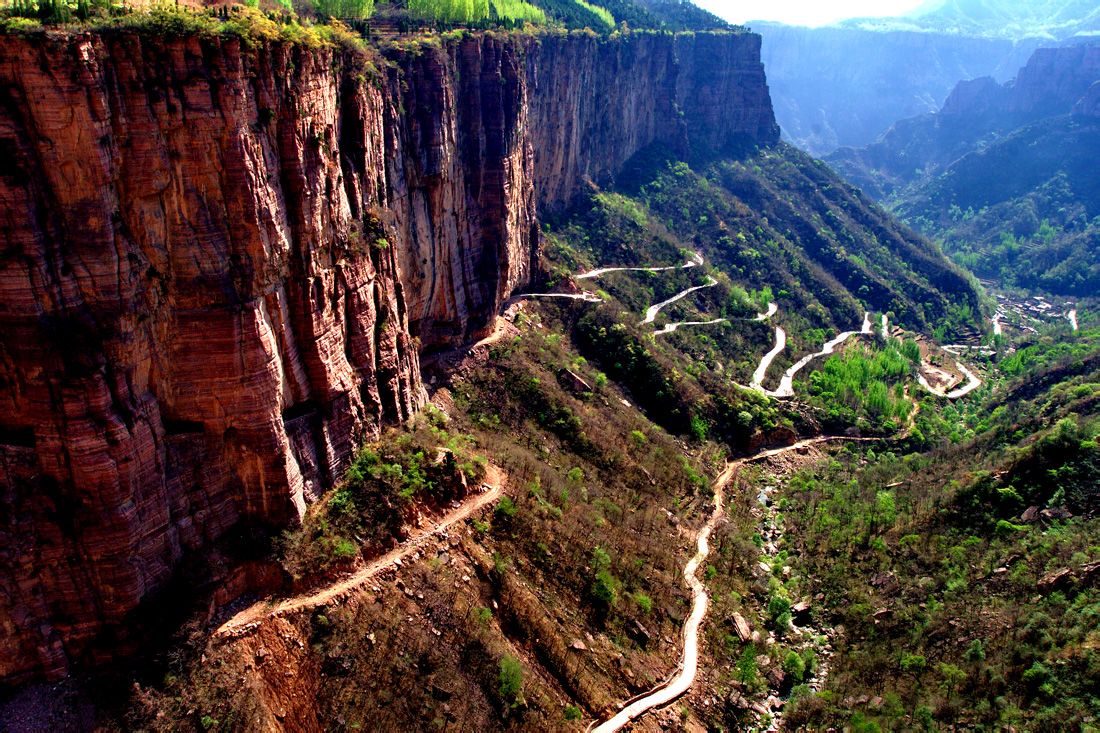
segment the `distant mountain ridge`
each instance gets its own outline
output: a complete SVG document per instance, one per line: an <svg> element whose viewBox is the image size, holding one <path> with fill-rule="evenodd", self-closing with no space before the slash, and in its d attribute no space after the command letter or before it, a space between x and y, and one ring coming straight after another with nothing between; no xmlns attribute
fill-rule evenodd
<svg viewBox="0 0 1100 733"><path fill-rule="evenodd" d="M1006 283L1068 295L1090 295L1100 291L1100 143L1100 44L1038 49L1013 82L1002 85L987 77L960 82L938 112L900 121L874 143L859 149L841 148L827 159L845 178L893 208L895 212L929 236L943 239L945 251L980 275Z"/></svg>
<svg viewBox="0 0 1100 733"><path fill-rule="evenodd" d="M1017 39L1037 37L1061 40L1076 35L1100 31L1100 6L1091 0L948 0L930 3L912 14L910 19L924 29L972 36Z"/></svg>
<svg viewBox="0 0 1100 733"><path fill-rule="evenodd" d="M904 16L857 18L842 21L836 26L878 32L906 31L939 33L962 36L1015 40L1034 38L1058 41L1080 35L1089 35L1100 31L1100 8L1095 3L1085 0L1057 2L1022 2L1010 0L940 0L931 2Z"/></svg>
<svg viewBox="0 0 1100 733"><path fill-rule="evenodd" d="M778 121L787 140L814 155L824 155L842 146L861 146L871 142L896 121L937 110L959 79L990 76L1002 82L1011 79L1039 44L1037 40L1021 42L912 31L874 32L853 27L805 28L772 23L753 23L751 27L763 37L762 53Z"/></svg>
<svg viewBox="0 0 1100 733"><path fill-rule="evenodd" d="M841 148L826 158L848 180L876 198L887 199L901 188L935 172L974 150L979 141L989 142L989 135L1004 135L1031 122L1070 113L1100 77L1100 45L1096 44L1037 49L1014 80L1001 85L988 76L958 82L939 111L898 121L875 142L861 148Z"/></svg>
<svg viewBox="0 0 1100 733"><path fill-rule="evenodd" d="M1025 2L1012 0L933 0L907 16L888 18L856 18L823 28L809 28L762 22L749 24L764 37L763 59L768 72L778 120L788 141L814 154L825 155L840 147L868 145L898 120L938 110L958 80L989 76L1002 83L1010 79L1036 49L1100 35L1100 5L1082 0Z"/></svg>

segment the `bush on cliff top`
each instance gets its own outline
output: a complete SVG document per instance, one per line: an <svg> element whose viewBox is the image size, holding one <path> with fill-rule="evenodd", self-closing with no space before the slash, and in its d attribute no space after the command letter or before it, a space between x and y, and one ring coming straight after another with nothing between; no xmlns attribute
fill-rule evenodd
<svg viewBox="0 0 1100 733"><path fill-rule="evenodd" d="M0 33L25 34L41 32L45 25L63 25L103 32L120 31L167 38L195 37L209 39L236 38L248 49L268 42L284 42L311 48L334 47L362 51L366 48L363 38L335 19L324 23L314 23L291 14L276 15L262 12L255 8L242 6L198 12L170 5L159 5L140 10L123 9L119 6L98 3L92 7L104 10L91 12L73 12L77 8L88 7L84 0L73 3L62 0L50 6L67 8L44 15L38 9L40 5L30 2L14 5L0 16ZM361 5L371 0L326 0L332 8L354 4Z"/></svg>

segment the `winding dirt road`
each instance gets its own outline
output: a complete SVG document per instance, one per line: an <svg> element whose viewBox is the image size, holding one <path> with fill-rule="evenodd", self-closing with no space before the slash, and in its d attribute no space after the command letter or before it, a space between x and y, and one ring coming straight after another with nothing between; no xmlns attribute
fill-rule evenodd
<svg viewBox="0 0 1100 733"><path fill-rule="evenodd" d="M693 601L692 611L683 629L684 650L675 675L648 692L630 701L614 716L603 723L590 725L588 730L598 733L610 733L617 731L651 710L668 704L686 692L695 681L698 671L699 649L699 630L708 610L708 598L705 586L696 575L698 568L708 557L710 549L709 539L724 511L723 506L725 488L743 465L829 441L859 439L834 436L819 436L800 441L788 446L765 450L751 456L728 462L714 483L714 508L710 517L697 534L697 551L684 567L684 579L692 591Z"/></svg>
<svg viewBox="0 0 1100 733"><path fill-rule="evenodd" d="M696 251L690 259L685 263L680 265L653 267L606 267L594 269L578 275L574 276L576 280L593 279L609 273L618 272L660 272L678 269L688 269L694 267L701 266L704 261L703 256Z"/></svg>
<svg viewBox="0 0 1100 733"><path fill-rule="evenodd" d="M763 385L763 381L774 358L783 351L786 345L786 332L780 327L776 327L776 342L772 350L765 354L753 375L750 388L762 393L770 397L783 399L794 397L793 381L798 372L815 359L833 353L838 346L853 336L874 333L868 312L859 331L851 331L843 332L824 344L821 350L807 355L798 361L785 372L776 390L767 390Z"/></svg>
<svg viewBox="0 0 1100 733"><path fill-rule="evenodd" d="M763 381L772 362L785 348L786 344L786 335L785 330L781 327L777 326L775 329L775 346L763 356L757 368L754 372L750 384L751 388L768 395L768 391L763 386Z"/></svg>
<svg viewBox="0 0 1100 733"><path fill-rule="evenodd" d="M523 294L515 297L526 298L557 298L577 300L593 303L600 303L604 301L596 294L588 291L583 291L580 293L539 293Z"/></svg>
<svg viewBox="0 0 1100 733"><path fill-rule="evenodd" d="M774 302L769 302L766 311L761 313L758 313L752 320L759 322L767 320L773 316L778 310L778 305Z"/></svg>
<svg viewBox="0 0 1100 733"><path fill-rule="evenodd" d="M706 284L691 287L686 289L666 300L650 306L647 310L644 318L641 322L642 325L653 323L658 313L665 307L680 300L693 292L718 285L718 281L708 275Z"/></svg>
<svg viewBox="0 0 1100 733"><path fill-rule="evenodd" d="M951 400L955 400L965 396L982 385L982 380L959 361L955 362L956 367L966 378L966 382L961 386L951 391L947 391L933 387L924 375L918 369L918 383L927 391L933 395Z"/></svg>
<svg viewBox="0 0 1100 733"><path fill-rule="evenodd" d="M674 332L679 328L685 326L703 326L729 322L728 318L717 318L705 321L685 321L670 323L658 330L654 332L654 335L661 335ZM759 313L750 319L740 319L758 322L765 321L777 312L778 308L777 304L770 301L765 312Z"/></svg>
<svg viewBox="0 0 1100 733"><path fill-rule="evenodd" d="M654 336L671 333L684 326L702 326L728 322L728 319L722 318L718 318L706 321L686 321L671 323L666 325L662 328L654 332Z"/></svg>
<svg viewBox="0 0 1100 733"><path fill-rule="evenodd" d="M795 395L793 384L794 379L798 372L808 365L813 360L833 353L837 347L852 337L867 332L863 331L847 331L839 334L831 340L825 343L820 351L805 356L789 368L784 374L777 389L766 393L770 396L778 398L789 398Z"/></svg>
<svg viewBox="0 0 1100 733"><path fill-rule="evenodd" d="M445 533L447 529L464 520L501 497L507 476L499 467L489 463L483 483L490 488L482 492L470 495L464 502L426 530L414 536L346 578L310 594L289 598L272 605L265 601L260 601L245 609L224 623L214 634L218 637L230 637L245 633L266 618L309 610L338 601L361 587L369 580L384 570L399 564L432 538Z"/></svg>

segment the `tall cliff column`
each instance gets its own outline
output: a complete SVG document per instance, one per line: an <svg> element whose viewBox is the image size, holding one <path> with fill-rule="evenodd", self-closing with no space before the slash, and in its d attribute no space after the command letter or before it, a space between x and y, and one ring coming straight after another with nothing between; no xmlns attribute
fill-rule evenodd
<svg viewBox="0 0 1100 733"><path fill-rule="evenodd" d="M276 45L243 50L238 40L164 40L123 33L28 40L4 38L0 47L0 202L3 248L0 258L0 546L0 636L17 652L0 658L0 677L14 679L37 669L58 675L91 637L119 622L149 591L166 581L185 550L202 548L242 518L283 526L340 474L361 442L416 410L424 398L408 328L395 250L364 241L362 215L378 186L352 187L350 179L373 182L382 165L384 98L377 90L346 91L333 52ZM338 141L355 130L372 158L342 159Z"/></svg>
<svg viewBox="0 0 1100 733"><path fill-rule="evenodd" d="M425 347L458 344L485 331L502 300L529 278L537 236L530 141L527 130L526 88L518 43L485 35L438 47L428 45L417 55L395 54L388 80L394 102L387 116L387 173L390 187L386 204L398 235L399 263L409 309L410 327Z"/></svg>

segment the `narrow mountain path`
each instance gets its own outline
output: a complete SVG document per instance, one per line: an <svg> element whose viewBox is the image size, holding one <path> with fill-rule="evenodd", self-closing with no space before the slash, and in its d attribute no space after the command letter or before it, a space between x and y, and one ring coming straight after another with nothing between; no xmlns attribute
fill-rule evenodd
<svg viewBox="0 0 1100 733"><path fill-rule="evenodd" d="M710 517L697 534L697 551L684 567L684 578L692 592L692 611L682 631L684 649L676 672L672 677L646 693L629 701L618 713L604 722L590 725L588 730L597 733L611 733L636 720L649 711L666 705L685 693L695 681L698 672L699 650L699 630L708 610L708 597L705 586L696 575L697 570L709 555L711 534L724 512L723 504L725 488L743 465L829 441L861 439L838 436L820 436L802 440L788 446L764 450L751 456L728 462L714 483L714 508Z"/></svg>
<svg viewBox="0 0 1100 733"><path fill-rule="evenodd" d="M996 353L995 349L988 347L979 345L957 344L948 344L940 347L945 351L954 355L958 356L965 352L972 351L984 356L991 356Z"/></svg>
<svg viewBox="0 0 1100 733"><path fill-rule="evenodd" d="M770 396L778 398L789 398L795 395L793 384L794 379L798 372L804 368L815 359L834 353L837 347L853 336L870 333L868 317L865 321L864 328L860 331L849 331L843 332L824 344L821 350L805 356L789 368L784 374L780 381L779 387L775 391L765 392Z"/></svg>
<svg viewBox="0 0 1100 733"><path fill-rule="evenodd" d="M967 379L967 381L964 385L949 392L945 395L947 399L955 400L965 396L982 385L982 381L964 365L960 362L956 360L956 366Z"/></svg>
<svg viewBox="0 0 1100 733"><path fill-rule="evenodd" d="M659 303L650 306L647 310L644 318L641 322L642 325L646 324L653 323L658 313L664 308L669 305L680 300L693 292L710 287L716 286L718 281L707 275L707 282L701 285L690 287Z"/></svg>
<svg viewBox="0 0 1100 733"><path fill-rule="evenodd" d="M775 331L775 346L763 356L757 368L754 372L750 384L751 388L764 393L768 395L768 391L763 387L763 381L772 362L785 348L786 344L786 332L782 327L776 326Z"/></svg>
<svg viewBox="0 0 1100 733"><path fill-rule="evenodd" d="M689 326L703 326L729 322L728 318L716 318L705 321L685 321L670 323L658 330L654 332L654 335L661 335L674 332L680 327ZM777 312L778 308L776 303L770 302L766 311L755 315L750 319L737 319L740 320L750 320L756 322L761 322L766 320Z"/></svg>
<svg viewBox="0 0 1100 733"><path fill-rule="evenodd" d="M671 333L681 327L690 326L702 326L728 322L727 318L717 318L712 320L702 321L685 321L666 324L664 327L654 332L654 335L661 335Z"/></svg>
<svg viewBox="0 0 1100 733"><path fill-rule="evenodd" d="M595 293L588 291L583 291L580 293L538 293L522 294L515 297L522 298L556 298L578 300L593 303L600 303L604 301Z"/></svg>
<svg viewBox="0 0 1100 733"><path fill-rule="evenodd" d="M696 251L690 259L685 263L681 265L650 267L606 267L594 269L574 276L575 280L592 279L597 278L609 273L620 272L660 272L679 269L687 269L703 265L704 260L703 256Z"/></svg>
<svg viewBox="0 0 1100 733"><path fill-rule="evenodd" d="M769 302L766 311L758 314L753 319L754 321L761 322L767 320L777 313L778 309L778 305L774 302Z"/></svg>
<svg viewBox="0 0 1100 733"><path fill-rule="evenodd" d="M231 637L246 633L265 619L313 609L339 600L362 587L366 582L383 571L400 564L432 538L444 534L449 528L462 521L494 502L502 495L507 476L503 470L489 463L483 483L488 488L480 493L471 494L462 504L425 529L351 575L311 593L283 600L273 605L266 601L260 601L245 609L224 623L214 634L218 637Z"/></svg>

